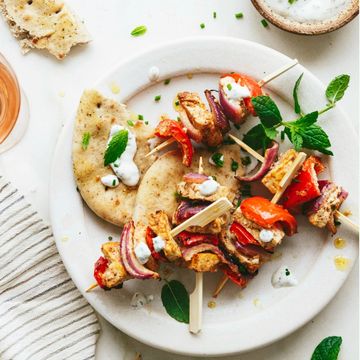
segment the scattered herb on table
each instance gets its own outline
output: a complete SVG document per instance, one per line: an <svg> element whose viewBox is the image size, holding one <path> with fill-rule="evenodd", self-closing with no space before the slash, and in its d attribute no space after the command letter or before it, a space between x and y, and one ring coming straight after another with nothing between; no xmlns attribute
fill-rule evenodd
<svg viewBox="0 0 360 360"><path fill-rule="evenodd" d="M338 336L329 336L331 337L327 337L320 342L315 349L312 355L311 360L337 360L340 349L342 342L342 338Z"/></svg>
<svg viewBox="0 0 360 360"><path fill-rule="evenodd" d="M81 145L83 150L86 150L88 147L90 141L91 135L89 132L86 132L83 134L82 141Z"/></svg>
<svg viewBox="0 0 360 360"><path fill-rule="evenodd" d="M170 77L169 79L165 79L164 81L164 85L168 85L171 81Z"/></svg>
<svg viewBox="0 0 360 360"><path fill-rule="evenodd" d="M147 31L147 27L143 25L142 25L140 26L139 26L135 28L131 31L131 35L135 37L141 36L145 34Z"/></svg>
<svg viewBox="0 0 360 360"><path fill-rule="evenodd" d="M156 95L158 96L155 96L154 100L155 102L159 102L161 99L161 95Z"/></svg>
<svg viewBox="0 0 360 360"><path fill-rule="evenodd" d="M205 28L205 24L203 23L201 23L200 26L201 29L204 29Z"/></svg>
<svg viewBox="0 0 360 360"><path fill-rule="evenodd" d="M262 18L261 23L263 26L264 28L265 26L265 28L269 26L267 21L264 19L263 20Z"/></svg>
<svg viewBox="0 0 360 360"><path fill-rule="evenodd" d="M143 121L144 119L143 115L139 114L138 116L138 120Z"/></svg>
<svg viewBox="0 0 360 360"><path fill-rule="evenodd" d="M166 284L162 287L161 296L162 303L166 310L166 311L171 317L180 322L189 324L189 295L186 289L182 283L176 280L172 280L169 282L165 280Z"/></svg>
<svg viewBox="0 0 360 360"><path fill-rule="evenodd" d="M235 16L236 19L240 19L244 17L243 13L241 11L240 13L236 13Z"/></svg>
<svg viewBox="0 0 360 360"><path fill-rule="evenodd" d="M238 162L233 159L231 159L231 169L234 173L235 172L238 170L239 164Z"/></svg>
<svg viewBox="0 0 360 360"><path fill-rule="evenodd" d="M324 109L306 114L302 114L298 96L298 90L300 85L301 77L297 80L293 91L295 112L299 111L299 117L293 121L283 121L280 111L274 101L268 96L260 96L252 98L252 103L260 120L260 123L248 131L244 136L244 141L250 146L255 149L266 148L272 140L275 140L279 133L278 128L283 127L281 131L282 137L287 136L289 140L293 143L295 150L299 151L302 148L316 150L328 155L334 155L329 149L331 145L329 138L325 131L316 123L319 116L334 107L339 100L341 100L349 84L350 77L347 75L340 75L331 81L326 90L326 96L329 102Z"/></svg>
<svg viewBox="0 0 360 360"><path fill-rule="evenodd" d="M111 139L108 145L104 155L104 166L106 166L110 164L120 157L121 155L125 150L127 145L128 139L128 131L126 130L121 130L115 134Z"/></svg>
<svg viewBox="0 0 360 360"><path fill-rule="evenodd" d="M216 19L217 18L217 14L214 10L213 14L213 18Z"/></svg>
<svg viewBox="0 0 360 360"><path fill-rule="evenodd" d="M288 0L288 3L292 5L293 4L298 0Z"/></svg>

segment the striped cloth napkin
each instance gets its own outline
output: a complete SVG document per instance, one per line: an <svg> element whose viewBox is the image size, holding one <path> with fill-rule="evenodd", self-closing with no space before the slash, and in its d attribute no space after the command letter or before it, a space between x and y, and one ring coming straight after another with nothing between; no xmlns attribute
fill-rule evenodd
<svg viewBox="0 0 360 360"><path fill-rule="evenodd" d="M58 253L50 227L39 217L37 213L18 191L10 183L0 176L0 360L50 360L61 359L82 360L95 358L95 347L99 332L99 324L93 310L77 289L67 273Z"/></svg>

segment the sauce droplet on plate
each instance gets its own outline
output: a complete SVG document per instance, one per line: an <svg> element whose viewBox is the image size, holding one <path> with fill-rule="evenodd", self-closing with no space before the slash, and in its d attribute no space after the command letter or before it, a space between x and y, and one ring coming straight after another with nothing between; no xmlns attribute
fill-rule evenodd
<svg viewBox="0 0 360 360"><path fill-rule="evenodd" d="M345 257L341 256L335 256L334 258L334 262L336 269L340 271L344 271L348 269L350 261L350 260Z"/></svg>
<svg viewBox="0 0 360 360"><path fill-rule="evenodd" d="M346 240L340 237L338 237L334 239L333 243L335 248L339 249L343 249L346 245Z"/></svg>

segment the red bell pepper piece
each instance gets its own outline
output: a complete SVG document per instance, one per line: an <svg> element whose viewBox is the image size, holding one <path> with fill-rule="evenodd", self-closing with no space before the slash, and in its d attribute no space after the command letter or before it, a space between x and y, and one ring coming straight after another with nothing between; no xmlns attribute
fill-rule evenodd
<svg viewBox="0 0 360 360"><path fill-rule="evenodd" d="M245 227L244 227L240 224L236 222L233 222L230 228L230 232L231 232L235 234L238 241L240 243L243 245L253 244L256 245L260 245L258 241L247 231Z"/></svg>
<svg viewBox="0 0 360 360"><path fill-rule="evenodd" d="M318 182L317 174L323 171L324 167L320 160L314 156L310 156L304 163L302 167L297 176L289 186L284 193L284 200L283 204L285 208L293 209L300 205L301 205L318 197L321 193Z"/></svg>
<svg viewBox="0 0 360 360"><path fill-rule="evenodd" d="M151 252L151 255L155 260L160 261L166 261L166 260L161 254L161 253L155 251L153 243L153 238L157 236L156 235L149 226L148 228L147 226L146 233L146 242Z"/></svg>
<svg viewBox="0 0 360 360"><path fill-rule="evenodd" d="M283 226L285 232L289 237L297 232L297 223L295 218L285 209L281 205L273 204L267 199L257 196L243 200L240 206L241 211L246 218L254 222L260 226L264 228L270 228L279 224Z"/></svg>
<svg viewBox="0 0 360 360"><path fill-rule="evenodd" d="M183 158L182 162L185 166L189 167L192 163L193 151L193 147L190 139L186 132L179 122L174 120L166 119L162 119L155 129L155 135L159 137L164 138L172 137L178 142L181 147Z"/></svg>
<svg viewBox="0 0 360 360"><path fill-rule="evenodd" d="M231 77L238 83L242 86L246 86L249 90L251 95L251 97L243 98L246 109L253 115L256 116L256 113L253 105L250 98L262 95L263 95L263 92L261 88L256 81L249 76L244 74L234 73L232 74L226 74L221 77Z"/></svg>
<svg viewBox="0 0 360 360"><path fill-rule="evenodd" d="M245 287L250 279L249 277L245 277L244 275L237 273L232 272L229 268L225 268L223 271L231 281L235 283L237 285L243 288Z"/></svg>
<svg viewBox="0 0 360 360"><path fill-rule="evenodd" d="M96 262L94 266L94 277L97 282L97 283L101 288L105 288L105 287L102 280L102 276L105 272L108 266L108 260L101 256Z"/></svg>
<svg viewBox="0 0 360 360"><path fill-rule="evenodd" d="M203 243L209 243L218 246L219 242L218 238L216 235L210 234L204 234L192 233L187 231L183 231L177 235L178 239L181 241L184 246L189 247Z"/></svg>

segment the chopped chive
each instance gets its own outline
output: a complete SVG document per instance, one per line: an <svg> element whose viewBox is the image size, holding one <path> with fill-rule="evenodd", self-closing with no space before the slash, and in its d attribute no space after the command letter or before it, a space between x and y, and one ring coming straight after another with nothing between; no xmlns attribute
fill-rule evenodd
<svg viewBox="0 0 360 360"><path fill-rule="evenodd" d="M168 85L171 81L171 79L165 79L164 81L164 85Z"/></svg>
<svg viewBox="0 0 360 360"><path fill-rule="evenodd" d="M232 90L232 86L229 82L227 85L228 90L231 91Z"/></svg>
<svg viewBox="0 0 360 360"><path fill-rule="evenodd" d="M217 14L214 10L213 14L213 18L216 19L217 18Z"/></svg>
<svg viewBox="0 0 360 360"><path fill-rule="evenodd" d="M133 121L132 120L128 120L127 123L129 126L133 127L134 125Z"/></svg>
<svg viewBox="0 0 360 360"><path fill-rule="evenodd" d="M268 27L268 23L267 20L263 19L262 18L261 23L263 26L264 27Z"/></svg>
<svg viewBox="0 0 360 360"><path fill-rule="evenodd" d="M280 134L280 137L283 142L285 138L285 132L283 129Z"/></svg>
<svg viewBox="0 0 360 360"><path fill-rule="evenodd" d="M159 102L161 98L161 95L156 95L158 96L155 96L154 100L157 102Z"/></svg>
<svg viewBox="0 0 360 360"><path fill-rule="evenodd" d="M179 101L176 101L175 104L177 106L179 106L180 102L179 104Z"/></svg>
<svg viewBox="0 0 360 360"><path fill-rule="evenodd" d="M112 182L112 186L115 186L116 182L116 180L113 180Z"/></svg>
<svg viewBox="0 0 360 360"><path fill-rule="evenodd" d="M145 125L148 125L150 123L147 121L145 121Z"/></svg>
<svg viewBox="0 0 360 360"><path fill-rule="evenodd" d="M238 13L236 13L235 16L236 19L240 19L244 17L242 16L244 16L242 12Z"/></svg>
<svg viewBox="0 0 360 360"><path fill-rule="evenodd" d="M290 272L286 267L285 271L285 275L288 276L290 275Z"/></svg>
<svg viewBox="0 0 360 360"><path fill-rule="evenodd" d="M138 116L138 120L143 121L141 120L145 120L144 119L143 115L139 114Z"/></svg>
<svg viewBox="0 0 360 360"><path fill-rule="evenodd" d="M113 238L112 236L109 236L108 239L109 240L111 241Z"/></svg>
<svg viewBox="0 0 360 360"><path fill-rule="evenodd" d="M237 171L239 166L238 162L233 159L231 159L231 170L235 172Z"/></svg>
<svg viewBox="0 0 360 360"><path fill-rule="evenodd" d="M201 29L204 29L205 28L205 24L203 23L201 23L200 26Z"/></svg>

